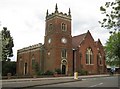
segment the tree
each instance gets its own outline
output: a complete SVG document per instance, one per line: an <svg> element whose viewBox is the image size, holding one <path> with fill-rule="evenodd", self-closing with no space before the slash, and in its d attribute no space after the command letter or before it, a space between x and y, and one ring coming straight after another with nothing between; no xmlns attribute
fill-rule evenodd
<svg viewBox="0 0 120 89"><path fill-rule="evenodd" d="M103 21L99 21L99 23L102 25L100 26L111 30L112 29L112 31L110 31L110 33L118 31L120 31L120 0L116 0L113 2L106 2L105 5L100 7L100 11L103 12L101 13L105 15L105 19L104 17Z"/></svg>
<svg viewBox="0 0 120 89"><path fill-rule="evenodd" d="M102 25L100 26L108 29L110 30L110 32L111 36L109 38L106 44L105 51L106 49L107 61L107 62L111 64L112 65L116 65L120 67L120 0L116 0L113 2L106 2L105 5L100 7L100 10L105 16L102 21L100 21L98 22Z"/></svg>
<svg viewBox="0 0 120 89"><path fill-rule="evenodd" d="M106 60L108 64L114 66L112 65L119 66L120 68L120 32L116 33L115 33L111 35L106 44L105 51L106 49L107 60Z"/></svg>
<svg viewBox="0 0 120 89"><path fill-rule="evenodd" d="M2 75L5 76L8 74L6 73L12 73L13 76L16 72L16 62L11 62L9 57L12 57L13 56L13 52L12 48L14 47L13 40L13 39L10 34L10 31L6 29L8 28L4 27L3 26L3 30L1 32L1 40L0 40L2 44L1 43L2 49Z"/></svg>
<svg viewBox="0 0 120 89"><path fill-rule="evenodd" d="M33 61L32 65L33 71L34 74L32 75L37 75L38 73L39 71L40 73L40 70L38 62Z"/></svg>
<svg viewBox="0 0 120 89"><path fill-rule="evenodd" d="M10 61L2 61L2 76L7 76L8 73L11 73L11 75L15 75L16 73L16 62Z"/></svg>
<svg viewBox="0 0 120 89"><path fill-rule="evenodd" d="M2 38L2 61L6 61L10 58L7 57L12 57L13 56L13 52L12 48L14 47L13 40L13 39L10 34L10 31L6 29L8 28L4 27L3 28L2 32L1 30Z"/></svg>

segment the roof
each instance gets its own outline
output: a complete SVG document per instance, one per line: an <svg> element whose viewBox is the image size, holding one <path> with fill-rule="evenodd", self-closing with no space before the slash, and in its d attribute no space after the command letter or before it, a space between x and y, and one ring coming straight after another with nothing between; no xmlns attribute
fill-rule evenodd
<svg viewBox="0 0 120 89"><path fill-rule="evenodd" d="M37 43L39 44L35 44L31 46L25 47L21 49L18 50L19 53L24 52L29 50L33 50L41 47L42 45L42 43Z"/></svg>
<svg viewBox="0 0 120 89"><path fill-rule="evenodd" d="M72 42L73 48L75 48L79 45L81 44L85 37L87 33L86 33L72 37Z"/></svg>
<svg viewBox="0 0 120 89"><path fill-rule="evenodd" d="M96 40L95 42L97 46L98 47L103 46L99 38L97 42Z"/></svg>

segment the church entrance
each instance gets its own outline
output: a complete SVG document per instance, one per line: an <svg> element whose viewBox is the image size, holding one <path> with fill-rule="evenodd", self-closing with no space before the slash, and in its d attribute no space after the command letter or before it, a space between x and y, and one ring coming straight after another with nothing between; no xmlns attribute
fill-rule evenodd
<svg viewBox="0 0 120 89"><path fill-rule="evenodd" d="M63 74L67 75L68 69L67 60L65 59L64 58L61 62L61 68L62 72L61 70L62 74Z"/></svg>
<svg viewBox="0 0 120 89"><path fill-rule="evenodd" d="M62 74L66 74L66 66L64 65L62 65Z"/></svg>

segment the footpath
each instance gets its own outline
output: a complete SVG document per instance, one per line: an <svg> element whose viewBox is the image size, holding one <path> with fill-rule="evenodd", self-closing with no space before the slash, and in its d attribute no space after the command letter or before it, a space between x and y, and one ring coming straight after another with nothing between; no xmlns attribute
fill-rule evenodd
<svg viewBox="0 0 120 89"><path fill-rule="evenodd" d="M40 86L49 85L63 83L72 82L81 81L85 79L92 78L107 77L111 75L107 74L104 74L102 75L92 75L82 76L78 76L78 79L74 79L74 76L66 77L57 77L43 78L34 78L20 79L12 79L0 80L1 82L2 80L2 86L3 88L12 87L12 89L15 88L27 88L36 86Z"/></svg>
<svg viewBox="0 0 120 89"><path fill-rule="evenodd" d="M35 81L48 80L54 80L58 79L56 80L65 79L74 79L74 76L67 76L65 77L53 77L39 78L30 78L16 79L10 79L0 80L0 81L5 82L14 82L27 81ZM78 79L82 79L91 78L104 77L111 76L108 74L103 74L101 75L90 75L78 76Z"/></svg>

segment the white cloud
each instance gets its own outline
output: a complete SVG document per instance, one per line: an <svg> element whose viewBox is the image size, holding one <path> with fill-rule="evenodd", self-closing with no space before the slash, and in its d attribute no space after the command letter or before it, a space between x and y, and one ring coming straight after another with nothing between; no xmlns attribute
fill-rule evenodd
<svg viewBox="0 0 120 89"><path fill-rule="evenodd" d="M107 30L100 28L100 26L98 23L98 22L102 17L102 16L99 10L99 7L105 3L105 1L109 1L107 0L43 0L41 3L41 0L0 0L0 20L3 27L5 26L10 30L11 34L13 37L15 46L14 49L14 55L13 60L16 60L17 52L18 49L32 45L38 43L42 43L44 42L45 26L45 20L46 10L48 9L50 14L51 13L54 12L56 2L58 5L58 10L61 12L68 13L68 9L71 8L72 20L72 35L76 35L81 34L87 32L89 29L96 41L99 37L100 38L102 43L105 44L105 42L109 36L109 34Z"/></svg>

